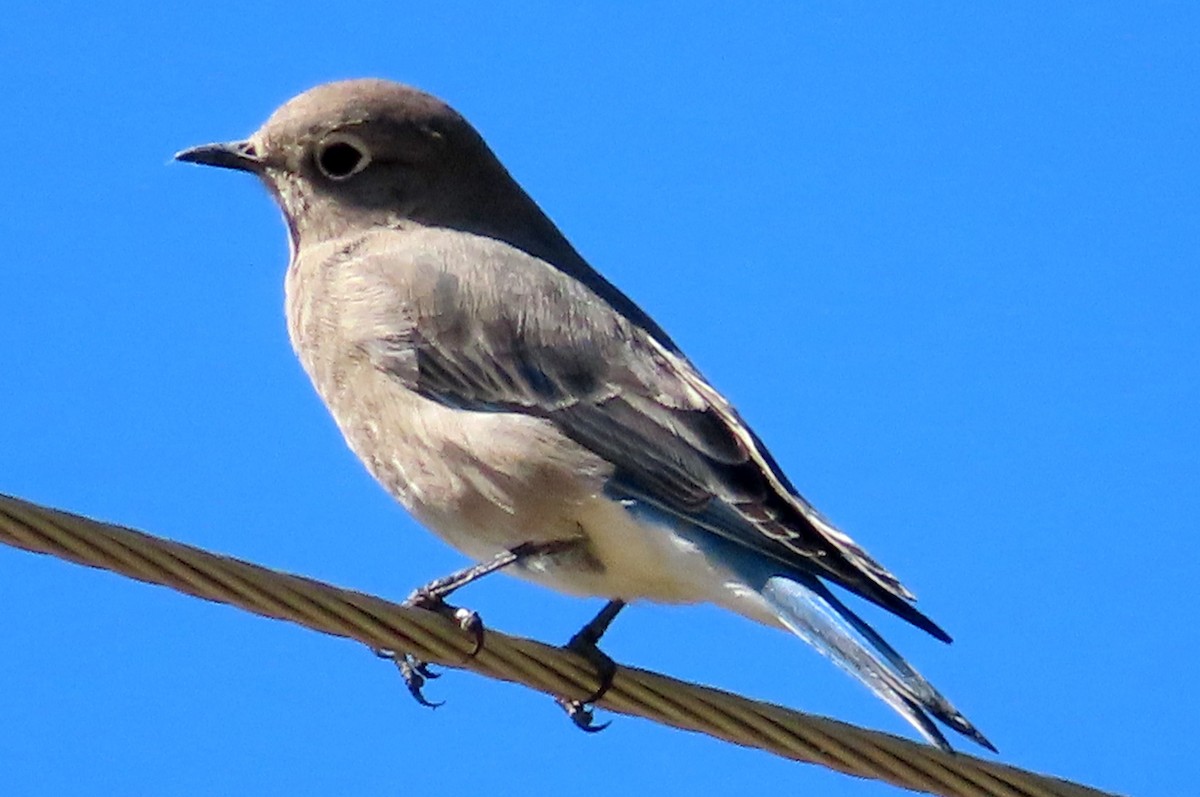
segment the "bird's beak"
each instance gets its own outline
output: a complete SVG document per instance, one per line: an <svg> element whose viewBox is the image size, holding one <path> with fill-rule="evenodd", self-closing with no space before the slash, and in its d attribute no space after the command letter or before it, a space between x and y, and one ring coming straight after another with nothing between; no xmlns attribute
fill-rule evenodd
<svg viewBox="0 0 1200 797"><path fill-rule="evenodd" d="M181 151L174 156L175 160L256 173L260 173L265 165L250 140L201 145Z"/></svg>

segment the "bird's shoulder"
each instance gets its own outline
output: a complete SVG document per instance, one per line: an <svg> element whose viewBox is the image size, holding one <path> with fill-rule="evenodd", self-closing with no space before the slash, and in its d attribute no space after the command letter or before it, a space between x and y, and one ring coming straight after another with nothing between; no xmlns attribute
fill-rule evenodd
<svg viewBox="0 0 1200 797"><path fill-rule="evenodd" d="M421 227L408 229L378 229L300 253L301 263L292 270L311 273L309 280L334 304L343 332L385 359L399 352L422 351L430 358L473 370L510 367L522 370L527 377L553 380L577 398L620 389L639 391L657 383L660 400L700 408L705 402L677 373L690 367L682 356L661 345L652 333L621 312L582 279L503 241L458 230Z"/></svg>

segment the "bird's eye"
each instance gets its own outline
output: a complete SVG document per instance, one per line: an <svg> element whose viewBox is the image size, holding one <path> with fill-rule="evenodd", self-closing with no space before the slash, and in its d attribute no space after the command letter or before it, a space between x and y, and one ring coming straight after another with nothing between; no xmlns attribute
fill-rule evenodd
<svg viewBox="0 0 1200 797"><path fill-rule="evenodd" d="M333 180L343 180L363 170L370 163L370 157L366 147L360 140L343 135L328 138L321 143L316 156L316 165L325 176Z"/></svg>

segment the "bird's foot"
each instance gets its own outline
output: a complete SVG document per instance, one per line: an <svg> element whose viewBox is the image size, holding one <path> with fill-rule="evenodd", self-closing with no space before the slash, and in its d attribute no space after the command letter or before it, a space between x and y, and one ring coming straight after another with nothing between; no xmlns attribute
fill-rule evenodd
<svg viewBox="0 0 1200 797"><path fill-rule="evenodd" d="M575 635L564 647L584 657L595 667L598 675L599 685L587 698L581 700L561 698L556 698L556 702L566 713L576 727L586 732L593 733L606 729L611 723L594 724L594 711L592 705L603 697L611 686L617 669L614 661L600 650L595 641L586 634L586 628Z"/></svg>
<svg viewBox="0 0 1200 797"><path fill-rule="evenodd" d="M381 649L375 651L377 656L390 660L395 664L409 692L418 704L433 709L443 705L444 701L430 701L423 695L423 688L428 680L437 678L441 676L429 669L429 664L409 654L398 655L395 651Z"/></svg>
<svg viewBox="0 0 1200 797"><path fill-rule="evenodd" d="M485 634L484 624L478 614L472 610L448 605L438 593L427 586L415 590L401 605L436 612L455 620L460 627L472 636L473 644L463 661L473 659L483 647ZM440 674L432 671L428 663L411 654L397 654L394 650L376 650L377 655L392 661L397 668L410 694L420 705L433 708L443 705L444 701L431 701L425 697L423 690L428 680L439 678Z"/></svg>
<svg viewBox="0 0 1200 797"><path fill-rule="evenodd" d="M604 730L611 725L611 720L598 725L594 724L594 709L587 704L580 701L555 698L556 702L565 712L577 728L587 733L597 733Z"/></svg>
<svg viewBox="0 0 1200 797"><path fill-rule="evenodd" d="M462 629L472 636L473 645L464 657L463 662L473 659L483 647L485 636L485 627L478 614L471 610L450 605L445 600L450 594L488 574L539 555L555 553L575 547L579 540L559 540L539 543L527 542L500 554L489 561L470 566L433 581L417 589L403 602L404 606L432 611L454 620ZM425 662L410 654L397 655L393 650L378 650L376 654L394 661L410 693L422 705L434 708L442 704L426 700L422 691L428 679L438 677ZM595 627L605 613L603 612L584 629ZM599 630L600 634L611 620L610 616Z"/></svg>
<svg viewBox="0 0 1200 797"><path fill-rule="evenodd" d="M591 706L603 697L611 687L617 670L615 662L598 648L598 641L624 605L623 601L615 600L609 602L595 617L570 639L564 648L582 656L596 668L600 684L593 693L583 700L556 698L556 702L566 713L576 727L586 732L593 733L602 731L612 723L594 724L594 710Z"/></svg>
<svg viewBox="0 0 1200 797"><path fill-rule="evenodd" d="M485 627L478 613L469 609L453 606L445 602L444 597L437 589L438 581L432 584L418 588L401 604L406 607L422 609L438 613L455 621L461 629L470 634L473 639L473 646L464 659L464 662L474 658L483 647L485 635Z"/></svg>

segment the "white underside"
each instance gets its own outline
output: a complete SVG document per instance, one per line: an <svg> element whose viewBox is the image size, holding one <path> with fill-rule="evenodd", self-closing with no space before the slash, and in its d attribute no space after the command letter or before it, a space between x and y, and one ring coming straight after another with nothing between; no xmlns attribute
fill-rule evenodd
<svg viewBox="0 0 1200 797"><path fill-rule="evenodd" d="M587 539L587 549L601 567L573 567L571 557L534 559L528 566L511 570L513 574L567 594L622 599L626 601L646 600L664 603L714 603L760 622L779 626L775 614L759 594L742 583L727 570L712 561L691 541L665 526L650 523L633 514L619 503L604 496L598 496L577 506L574 517ZM469 535L458 544L453 533L440 535L472 558L485 560L499 552Z"/></svg>

